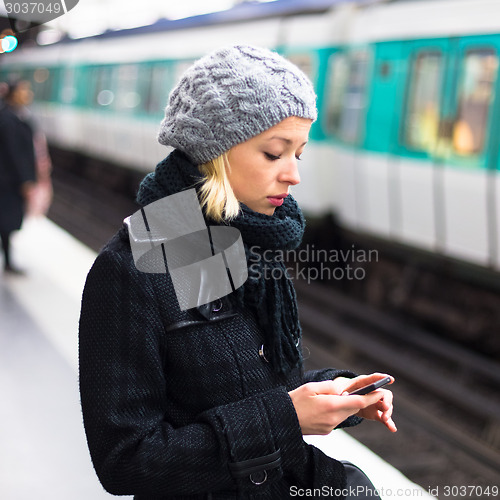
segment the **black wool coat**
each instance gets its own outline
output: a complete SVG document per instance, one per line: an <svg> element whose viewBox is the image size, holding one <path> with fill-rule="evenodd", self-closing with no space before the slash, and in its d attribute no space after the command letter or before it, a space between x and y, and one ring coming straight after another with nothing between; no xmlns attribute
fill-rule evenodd
<svg viewBox="0 0 500 500"><path fill-rule="evenodd" d="M170 276L166 274L147 274L136 271L125 225L100 253L88 276L82 300L79 351L81 400L86 433L92 460L99 478L105 489L116 495L134 495L135 500L258 499L276 500L290 497L290 487L345 487L344 466L303 441L296 413L288 392L307 381L332 379L339 375L353 377L353 373L331 369L304 373L300 366L286 376L278 374L258 352L266 341L251 310L239 308L231 296L200 307L184 311L179 308ZM353 425L361 420L351 416L342 426Z"/></svg>
<svg viewBox="0 0 500 500"><path fill-rule="evenodd" d="M24 201L21 191L21 185L28 181L35 181L36 177L35 170L35 158L32 129L29 123L20 119L10 106L0 103L0 232L9 232L21 228L24 211Z"/></svg>

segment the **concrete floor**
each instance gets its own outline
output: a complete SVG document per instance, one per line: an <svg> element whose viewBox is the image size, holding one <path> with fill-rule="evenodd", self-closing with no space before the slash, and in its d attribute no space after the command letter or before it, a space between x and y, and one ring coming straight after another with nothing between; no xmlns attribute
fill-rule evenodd
<svg viewBox="0 0 500 500"><path fill-rule="evenodd" d="M37 230L41 230L48 241L55 239L45 231L48 227L27 224L26 230L21 232L14 242L14 257L28 272L25 277L5 276L0 270L0 500L99 500L114 497L103 490L93 469L86 443L79 401L77 365L77 317L79 304L68 290L61 289L51 277L50 266L44 266L37 259L44 259L50 251L44 254ZM64 339L58 344L47 334L48 330ZM42 250L35 257L30 257L34 249ZM38 243L26 245L30 239ZM65 278L71 281L71 274ZM60 259L54 258L54 264Z"/></svg>

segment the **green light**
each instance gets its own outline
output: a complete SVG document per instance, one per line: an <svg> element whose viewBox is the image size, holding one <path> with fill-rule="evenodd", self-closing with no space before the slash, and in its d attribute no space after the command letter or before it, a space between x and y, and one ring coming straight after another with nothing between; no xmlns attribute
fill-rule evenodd
<svg viewBox="0 0 500 500"><path fill-rule="evenodd" d="M18 41L16 37L8 35L4 37L1 41L1 46L4 52L12 52L17 47L18 43Z"/></svg>

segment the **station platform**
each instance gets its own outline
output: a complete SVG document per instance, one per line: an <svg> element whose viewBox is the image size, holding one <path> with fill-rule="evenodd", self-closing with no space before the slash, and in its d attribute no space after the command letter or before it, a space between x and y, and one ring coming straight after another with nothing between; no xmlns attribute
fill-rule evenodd
<svg viewBox="0 0 500 500"><path fill-rule="evenodd" d="M27 271L25 276L0 275L0 392L2 399L0 406L0 498L6 500L98 500L114 497L103 490L92 467L86 443L80 408L78 388L78 324L81 295L87 273L95 258L95 253L45 218L28 218L13 240L13 261ZM362 468L371 478L384 500L399 498L433 498L422 488L410 481L397 470L343 431L334 431L328 436L306 436L306 441L315 445L334 458L351 461Z"/></svg>

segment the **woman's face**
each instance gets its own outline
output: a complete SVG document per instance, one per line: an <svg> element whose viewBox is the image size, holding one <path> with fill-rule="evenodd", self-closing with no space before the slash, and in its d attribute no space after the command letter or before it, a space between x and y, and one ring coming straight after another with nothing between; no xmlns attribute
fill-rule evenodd
<svg viewBox="0 0 500 500"><path fill-rule="evenodd" d="M228 153L229 168L228 173L229 181L237 199L254 211L268 215L273 215L276 207L282 205L283 199L289 192L289 187L299 183L298 161L308 140L308 135L313 120L296 117L289 117L266 131L232 148Z"/></svg>

